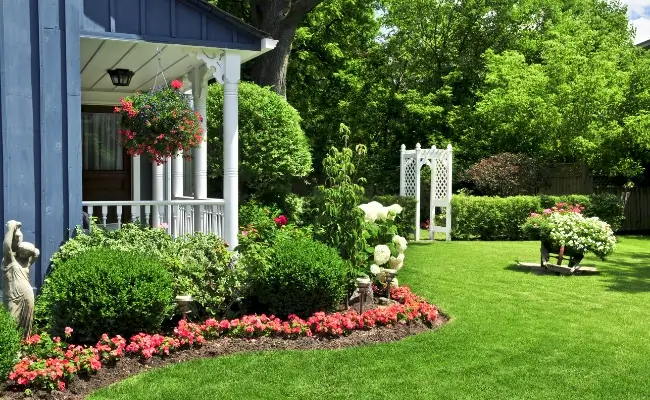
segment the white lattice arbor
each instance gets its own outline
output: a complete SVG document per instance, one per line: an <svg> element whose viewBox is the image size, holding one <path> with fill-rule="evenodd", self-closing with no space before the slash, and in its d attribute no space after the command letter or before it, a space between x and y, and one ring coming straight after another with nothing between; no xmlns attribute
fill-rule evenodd
<svg viewBox="0 0 650 400"><path fill-rule="evenodd" d="M434 146L429 149L422 149L419 142L414 150L406 150L405 144L401 146L400 172L400 196L414 197L416 201L415 216L415 240L420 240L420 203L421 181L421 168L426 165L430 168L431 176L429 214L429 239L433 241L435 232L442 232L446 234L446 240L451 241L451 210L452 188L452 147L450 143L446 149L438 149ZM446 223L444 227L435 225L435 207L444 208L446 213Z"/></svg>

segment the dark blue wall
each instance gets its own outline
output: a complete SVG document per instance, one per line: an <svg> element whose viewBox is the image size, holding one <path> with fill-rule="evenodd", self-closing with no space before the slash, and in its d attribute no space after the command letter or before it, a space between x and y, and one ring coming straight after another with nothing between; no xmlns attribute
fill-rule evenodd
<svg viewBox="0 0 650 400"><path fill-rule="evenodd" d="M236 20L222 11L196 0L84 0L84 15L81 28L83 36L110 38L135 39L159 43L169 43L259 51L261 47L261 38L268 36Z"/></svg>
<svg viewBox="0 0 650 400"><path fill-rule="evenodd" d="M22 222L25 241L34 242L41 251L41 256L31 273L33 284L39 288L45 275L50 258L74 227L81 223L81 141L80 52L80 23L83 10L82 0L2 0L0 4L0 123L2 130L2 142L0 148L3 163L2 184L2 207L0 217L3 227L7 220L14 219Z"/></svg>

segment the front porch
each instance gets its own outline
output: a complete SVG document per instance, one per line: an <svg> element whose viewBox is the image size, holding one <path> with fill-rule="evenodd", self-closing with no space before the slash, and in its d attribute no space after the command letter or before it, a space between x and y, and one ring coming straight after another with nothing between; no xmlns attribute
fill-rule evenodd
<svg viewBox="0 0 650 400"><path fill-rule="evenodd" d="M163 227L173 236L197 232L217 234L233 248L237 245L238 217L238 86L241 64L274 48L276 41L213 8L200 2L166 0L164 9L148 7L146 2L139 2L140 19L134 20L119 12L120 1L84 1L85 20L82 25L80 48L80 69L81 75L83 187L82 209L88 215L96 218L99 225L109 229L117 229L124 223L137 220L155 227ZM189 98L193 108L203 116L204 139L200 147L192 150L192 160L188 161L179 154L160 166L143 157L128 157L118 141L119 115L112 112L114 106L118 106L122 97L176 80L183 82L183 91ZM224 86L224 176L223 199L207 198L207 133L206 102L209 80L214 79ZM107 71L125 69L134 73L129 86L115 86ZM171 28L157 27L156 36L140 34L154 28L145 21L153 13L171 23ZM96 3L107 3L112 19L96 11L104 6ZM120 23L138 25L115 32ZM185 23L178 22L181 17L186 19Z"/></svg>

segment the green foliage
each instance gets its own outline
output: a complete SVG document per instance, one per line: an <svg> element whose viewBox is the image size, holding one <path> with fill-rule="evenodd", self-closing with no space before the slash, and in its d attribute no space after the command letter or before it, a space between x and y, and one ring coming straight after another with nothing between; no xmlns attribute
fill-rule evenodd
<svg viewBox="0 0 650 400"><path fill-rule="evenodd" d="M64 328L68 326L74 328L74 340L82 342L95 342L104 332L111 336L119 334L126 337L139 332L160 332L163 321L173 314L173 278L160 259L136 252L126 252L115 249L98 247L89 249L75 257L64 262L51 272L44 285L42 296L47 304L52 305L48 316L50 320L53 334L63 336Z"/></svg>
<svg viewBox="0 0 650 400"><path fill-rule="evenodd" d="M178 238L175 243L177 248L176 257L169 258L168 268L174 277L174 294L191 295L200 308L200 316L206 316L214 317L226 314L237 300L244 277L241 270L236 268L234 255L228 250L224 241L215 235L209 235L201 233L194 234Z"/></svg>
<svg viewBox="0 0 650 400"><path fill-rule="evenodd" d="M5 381L8 373L12 368L16 364L22 339L22 335L17 326L15 321L6 311L4 307L0 307L0 381Z"/></svg>
<svg viewBox="0 0 650 400"><path fill-rule="evenodd" d="M522 240L526 237L519 227L526 221L531 212L540 210L540 197L530 196L498 197L487 197L456 195L452 199L452 237L459 239L466 239L479 238L483 240Z"/></svg>
<svg viewBox="0 0 650 400"><path fill-rule="evenodd" d="M364 195L364 188L355 182L356 167L353 161L354 154L351 148L344 148L340 150L332 148L329 155L323 160L323 165L326 176L326 184L318 187L317 201L319 212L315 225L317 238L326 244L336 249L344 260L350 261L354 266L360 266L365 258L363 254L365 247L363 236L363 226L364 212L358 207Z"/></svg>
<svg viewBox="0 0 650 400"><path fill-rule="evenodd" d="M225 243L215 235L198 234L194 236L179 238L175 240L163 230L135 224L123 224L120 230L106 231L93 226L89 234L79 229L75 236L62 245L52 258L52 271L56 270L66 261L75 259L90 249L104 248L124 252L137 252L161 261L174 276L174 295L194 295L200 316L214 317L227 310L237 298L241 280L241 269L232 269L228 267L234 255L226 250ZM44 295L36 298L35 311L35 326L46 331L51 330L49 315L54 305Z"/></svg>
<svg viewBox="0 0 650 400"><path fill-rule="evenodd" d="M336 251L324 244L307 237L282 237L274 243L274 255L270 267L257 273L251 280L251 291L261 304L265 304L270 312L276 315L283 316L294 314L305 317L317 311L331 311L345 299L350 273L347 263L343 261Z"/></svg>
<svg viewBox="0 0 650 400"><path fill-rule="evenodd" d="M397 215L394 222L397 224L397 230L400 235L406 237L409 235L414 233L416 200L412 197L399 196L393 195L380 195L378 196L367 197L367 201L376 201L384 205L399 204L402 208L401 214Z"/></svg>
<svg viewBox="0 0 650 400"><path fill-rule="evenodd" d="M525 196L497 197L454 195L452 199L452 236L457 239L506 240L526 240L527 236L521 227L525 223L531 212L542 213L544 209L553 207L558 203L579 204L584 207L583 216L588 217L595 216L608 223L614 232L620 228L622 220L622 205L615 195L609 194L598 194L589 196L583 195L555 196Z"/></svg>
<svg viewBox="0 0 650 400"><path fill-rule="evenodd" d="M241 82L239 86L239 142L240 148L239 179L243 190L242 195L256 197L265 203L278 202L287 194L291 192L291 184L295 178L306 176L311 170L311 155L307 140L300 126L300 115L285 99L269 89L251 83ZM219 85L213 85L209 87L207 103L209 170L211 178L221 178L223 173L223 88Z"/></svg>
<svg viewBox="0 0 650 400"><path fill-rule="evenodd" d="M242 226L254 225L252 226L269 225L274 225L272 219L280 215L281 213L280 209L275 206L270 206L264 205L259 202L254 200L251 200L239 206L239 224Z"/></svg>

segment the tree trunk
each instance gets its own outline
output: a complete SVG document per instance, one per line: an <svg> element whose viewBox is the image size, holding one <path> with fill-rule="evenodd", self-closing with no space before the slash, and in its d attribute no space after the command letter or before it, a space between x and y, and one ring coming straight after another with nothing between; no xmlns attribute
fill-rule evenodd
<svg viewBox="0 0 650 400"><path fill-rule="evenodd" d="M251 21L254 26L270 34L273 39L278 40L276 48L256 59L251 73L253 81L262 86L271 86L276 93L286 97L286 76L291 48L298 26L306 15L317 5L324 0L249 0L251 9Z"/></svg>
<svg viewBox="0 0 650 400"><path fill-rule="evenodd" d="M297 29L297 25L292 27L284 27L278 32L271 33L273 38L279 41L275 49L261 56L256 59L251 72L251 76L254 82L261 86L271 86L274 91L279 94L286 97L286 77L292 43Z"/></svg>

